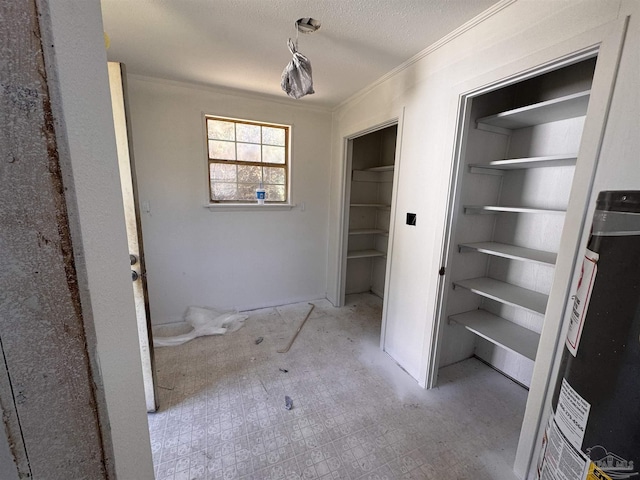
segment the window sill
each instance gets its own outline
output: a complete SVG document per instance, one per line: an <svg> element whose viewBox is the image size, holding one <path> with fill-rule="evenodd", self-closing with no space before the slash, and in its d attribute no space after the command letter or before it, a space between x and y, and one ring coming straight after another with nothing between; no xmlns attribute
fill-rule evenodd
<svg viewBox="0 0 640 480"><path fill-rule="evenodd" d="M270 211L285 210L290 210L298 206L294 204L268 204L260 205L256 203L254 204L216 204L212 203L203 205L203 207L213 211L253 211L266 210Z"/></svg>

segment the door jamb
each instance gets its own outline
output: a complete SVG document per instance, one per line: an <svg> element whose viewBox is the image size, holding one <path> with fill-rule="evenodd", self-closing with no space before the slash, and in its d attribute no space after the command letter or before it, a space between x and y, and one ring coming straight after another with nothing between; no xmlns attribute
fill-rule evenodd
<svg viewBox="0 0 640 480"><path fill-rule="evenodd" d="M345 295L347 264L348 229L349 223L349 205L351 188L352 150L353 139L396 125L397 128L391 206L388 244L385 274L384 299L388 298L392 257L391 253L393 247L394 231L397 203L397 189L401 156L403 122L404 118L404 106L398 115L369 127L350 134L343 137L343 173L341 218L339 226L340 230L339 236L340 240L339 254L338 291L339 306L343 306L345 302ZM387 302L383 300L383 305L380 340L380 348L384 350L384 341L386 330Z"/></svg>

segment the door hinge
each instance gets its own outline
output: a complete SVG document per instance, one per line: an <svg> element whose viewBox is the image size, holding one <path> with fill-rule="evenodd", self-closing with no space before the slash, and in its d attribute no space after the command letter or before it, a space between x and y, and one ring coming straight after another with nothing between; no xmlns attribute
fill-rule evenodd
<svg viewBox="0 0 640 480"><path fill-rule="evenodd" d="M445 273L445 268L443 265L439 270L439 272L438 272L440 276L443 276Z"/></svg>

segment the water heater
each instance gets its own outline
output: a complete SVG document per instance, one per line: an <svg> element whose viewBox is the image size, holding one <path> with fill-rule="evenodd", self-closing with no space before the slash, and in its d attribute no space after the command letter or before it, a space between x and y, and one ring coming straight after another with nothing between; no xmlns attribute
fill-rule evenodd
<svg viewBox="0 0 640 480"><path fill-rule="evenodd" d="M583 260L579 282L574 296L569 327L552 401L553 413L546 428L538 469L538 480L603 480L640 479L640 191L604 191L599 194L593 219L591 234Z"/></svg>

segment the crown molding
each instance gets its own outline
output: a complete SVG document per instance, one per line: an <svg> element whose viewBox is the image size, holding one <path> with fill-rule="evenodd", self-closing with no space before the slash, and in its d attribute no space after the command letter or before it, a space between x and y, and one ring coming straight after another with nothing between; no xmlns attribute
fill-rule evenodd
<svg viewBox="0 0 640 480"><path fill-rule="evenodd" d="M424 49L397 67L387 73L366 87L357 92L341 102L333 108L334 113L346 105L370 92L378 86L397 75L414 64L481 23L492 17L505 8L516 2L518 0L502 0L497 3L429 46Z"/></svg>

